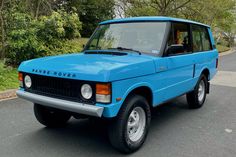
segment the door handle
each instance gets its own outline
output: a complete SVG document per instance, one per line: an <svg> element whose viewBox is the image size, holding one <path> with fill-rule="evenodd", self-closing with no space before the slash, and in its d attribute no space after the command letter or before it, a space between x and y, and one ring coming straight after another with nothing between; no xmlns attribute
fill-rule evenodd
<svg viewBox="0 0 236 157"><path fill-rule="evenodd" d="M160 71L164 71L168 69L167 68L166 66L160 66L159 69Z"/></svg>

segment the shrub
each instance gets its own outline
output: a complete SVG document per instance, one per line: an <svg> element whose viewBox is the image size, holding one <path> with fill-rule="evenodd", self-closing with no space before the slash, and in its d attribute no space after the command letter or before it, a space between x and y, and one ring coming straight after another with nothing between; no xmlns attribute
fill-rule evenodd
<svg viewBox="0 0 236 157"><path fill-rule="evenodd" d="M82 25L76 13L67 13L62 10L60 10L57 12L54 11L50 16L43 16L36 20L31 17L31 15L19 12L14 12L13 14L9 14L8 23L9 26L7 34L8 38L7 39L6 55L7 61L6 59L6 63L14 66L19 65L22 61L43 56L48 55L59 53L68 53L62 48L66 47L67 40L75 38L80 36L79 32Z"/></svg>
<svg viewBox="0 0 236 157"><path fill-rule="evenodd" d="M13 13L9 21L8 22L9 27L8 29L9 31L7 35L7 40L6 55L7 61L6 59L7 64L16 65L17 65L22 61L29 59L38 57L44 55L42 52L43 52L43 48L42 44L37 38L36 34L37 30L34 26L34 21L29 15L22 13L14 12L16 13Z"/></svg>
<svg viewBox="0 0 236 157"><path fill-rule="evenodd" d="M75 38L77 39L67 40L65 41L62 48L57 48L52 51L52 55L60 54L64 54L65 52L68 53L77 53L81 51L82 51L83 47L83 45L85 45L88 40L88 38Z"/></svg>

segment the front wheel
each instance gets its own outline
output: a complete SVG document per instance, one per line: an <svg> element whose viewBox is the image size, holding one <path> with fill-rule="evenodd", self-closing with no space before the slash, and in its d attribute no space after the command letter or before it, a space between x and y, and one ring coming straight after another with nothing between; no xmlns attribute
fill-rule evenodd
<svg viewBox="0 0 236 157"><path fill-rule="evenodd" d="M127 153L131 153L137 150L141 147L145 140L147 135L150 122L151 118L151 113L149 105L147 101L144 97L137 95L133 95L128 98L122 106L116 118L112 121L109 127L109 136L111 144L117 149L122 152Z"/></svg>
<svg viewBox="0 0 236 157"><path fill-rule="evenodd" d="M47 107L39 104L34 104L34 113L37 120L42 124L48 127L60 127L65 126L67 122L71 117L71 116L68 112L52 108Z"/></svg>
<svg viewBox="0 0 236 157"><path fill-rule="evenodd" d="M186 95L188 104L189 104L189 108L193 108L193 109L202 107L204 103L206 98L207 88L207 80L205 75L201 75L199 80L196 86L193 91L189 93Z"/></svg>

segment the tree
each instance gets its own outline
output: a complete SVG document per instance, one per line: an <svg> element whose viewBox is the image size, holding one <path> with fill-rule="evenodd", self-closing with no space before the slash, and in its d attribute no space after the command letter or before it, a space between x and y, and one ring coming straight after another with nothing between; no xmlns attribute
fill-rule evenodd
<svg viewBox="0 0 236 157"><path fill-rule="evenodd" d="M69 13L62 9L60 10L54 11L48 16L46 12L44 16L42 14L38 17L34 16L34 14L30 14L30 11L27 11L27 8L24 7L25 1L15 1L15 3L9 3L9 7L4 11L4 28L5 36L4 43L5 41L4 49L6 53L4 57L6 58L6 63L14 66L18 65L22 61L47 55L51 55L54 54L64 47L66 41L75 38L80 37L80 32L82 25L78 17L78 14L72 11Z"/></svg>
<svg viewBox="0 0 236 157"><path fill-rule="evenodd" d="M0 26L1 30L1 34L0 38L1 36L1 40L0 55L0 59L4 58L5 54L5 49L6 41L5 43L6 38L5 25L4 16L5 2L7 1L3 0L0 0L0 20L1 24Z"/></svg>
<svg viewBox="0 0 236 157"><path fill-rule="evenodd" d="M0 26L1 32L0 39L1 37L0 54L0 59L4 58L7 44L7 36L9 29L10 31L9 25L10 27L12 26L8 24L9 22L8 15L14 13L14 11L19 11L23 13L30 14L36 18L40 15L50 14L48 13L52 10L50 10L50 3L54 0L20 0L22 1L16 0L0 0Z"/></svg>
<svg viewBox="0 0 236 157"><path fill-rule="evenodd" d="M52 10L52 5L54 1L52 0L26 0L22 1L25 3L26 8L32 15L34 17L37 19L40 15L50 15L52 13L53 9Z"/></svg>
<svg viewBox="0 0 236 157"><path fill-rule="evenodd" d="M120 6L117 6L124 11L126 16L134 16L151 15L170 16L175 16L178 11L183 8L191 2L194 0L121 0L116 3Z"/></svg>
<svg viewBox="0 0 236 157"><path fill-rule="evenodd" d="M111 19L114 17L114 10L115 0L69 0L59 0L55 2L55 6L58 8L62 7L69 12L72 10L76 9L80 19L83 24L82 27L81 35L84 37L88 37L92 34L94 30L97 26L99 22L106 20Z"/></svg>
<svg viewBox="0 0 236 157"><path fill-rule="evenodd" d="M226 0L228 1L222 0L120 0L116 3L116 7L117 7L121 16L124 15L125 17L134 16L160 16L160 15L184 18L192 20L197 21L210 25L214 31L219 30L225 37L230 45L232 45L232 39L234 34L235 22L236 24L235 17L235 12L236 0Z"/></svg>

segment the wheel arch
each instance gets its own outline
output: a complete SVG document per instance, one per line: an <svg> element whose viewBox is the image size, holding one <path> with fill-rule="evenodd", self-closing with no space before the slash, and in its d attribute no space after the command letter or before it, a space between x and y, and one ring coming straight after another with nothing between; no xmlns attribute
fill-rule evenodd
<svg viewBox="0 0 236 157"><path fill-rule="evenodd" d="M210 70L208 68L204 68L201 73L202 74L204 74L209 82L210 78Z"/></svg>
<svg viewBox="0 0 236 157"><path fill-rule="evenodd" d="M129 88L124 88L115 93L118 95L113 95L113 102L111 105L97 104L97 106L105 107L104 108L103 116L109 118L116 117L120 110L123 106L125 102L132 94L137 94L142 96L147 99L150 108L154 107L153 106L154 96L154 90L151 85L147 82L135 82L137 83L132 83L132 85L122 84L123 85L117 84L117 86L115 87L125 86ZM120 102L119 100L118 102L117 98L121 98Z"/></svg>
<svg viewBox="0 0 236 157"><path fill-rule="evenodd" d="M133 95L140 95L142 96L147 100L150 107L153 107L153 92L151 88L149 86L145 85L140 85L142 86L138 86L129 91L125 98L125 100L129 97Z"/></svg>

